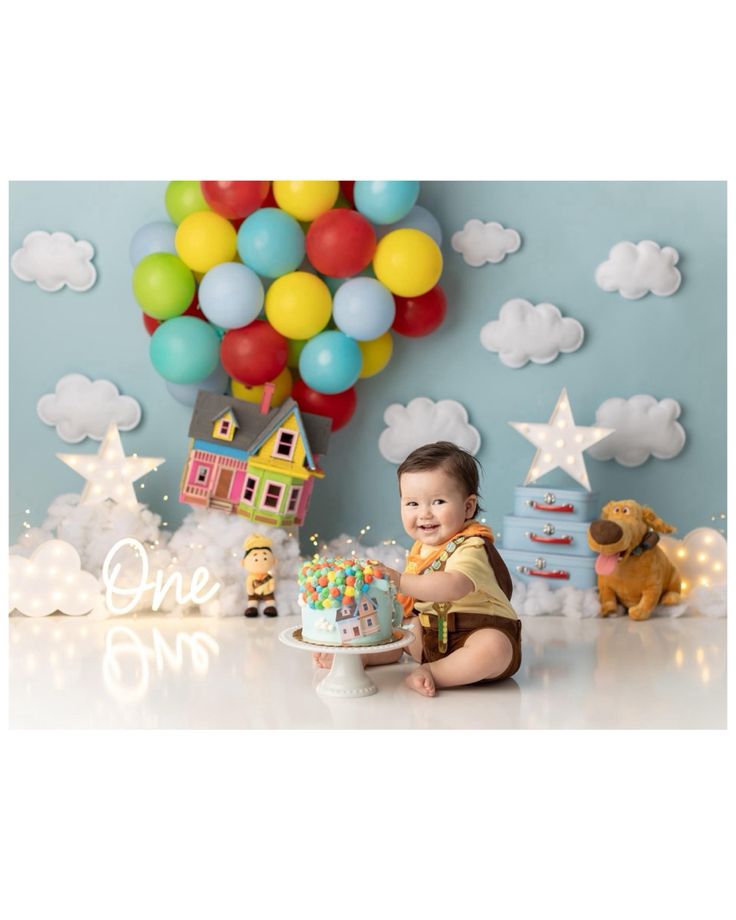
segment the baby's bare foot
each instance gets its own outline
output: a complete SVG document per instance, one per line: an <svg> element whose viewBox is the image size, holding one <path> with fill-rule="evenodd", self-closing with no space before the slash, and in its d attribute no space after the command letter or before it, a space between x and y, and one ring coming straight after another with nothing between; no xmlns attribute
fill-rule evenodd
<svg viewBox="0 0 736 920"><path fill-rule="evenodd" d="M409 674L406 679L406 683L408 687L423 695L431 697L435 695L436 690L434 680L430 670L426 666L421 666Z"/></svg>
<svg viewBox="0 0 736 920"><path fill-rule="evenodd" d="M314 652L312 657L315 667L328 669L332 667L334 657L334 653L318 653Z"/></svg>

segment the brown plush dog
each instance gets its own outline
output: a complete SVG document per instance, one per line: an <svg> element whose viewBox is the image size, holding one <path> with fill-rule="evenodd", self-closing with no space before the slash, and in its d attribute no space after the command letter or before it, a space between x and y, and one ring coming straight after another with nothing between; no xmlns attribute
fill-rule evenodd
<svg viewBox="0 0 736 920"><path fill-rule="evenodd" d="M677 529L663 521L650 509L632 500L610 501L602 510L602 518L591 523L588 532L588 545L599 554L595 564L602 616L615 612L620 601L628 610L628 615L634 620L646 620L658 604L673 605L680 601L681 577L658 544L659 538L657 532L672 533Z"/></svg>

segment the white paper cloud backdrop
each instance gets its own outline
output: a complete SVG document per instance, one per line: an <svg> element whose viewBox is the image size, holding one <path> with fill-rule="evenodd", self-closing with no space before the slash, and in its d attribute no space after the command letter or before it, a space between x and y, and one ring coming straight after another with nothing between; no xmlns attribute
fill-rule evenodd
<svg viewBox="0 0 736 920"><path fill-rule="evenodd" d="M608 292L617 291L626 299L638 299L651 292L658 296L668 296L674 294L680 286L682 278L680 272L675 266L679 260L679 252L670 246L662 248L655 241L645 240L636 244L629 241L622 241L613 246L609 253L609 259L598 266L595 273L595 280L599 287Z"/></svg>
<svg viewBox="0 0 736 920"><path fill-rule="evenodd" d="M436 402L426 397L416 397L405 406L398 403L388 406L384 414L384 420L387 426L379 437L379 450L383 457L393 463L399 464L417 447L440 440L450 441L474 454L478 451L481 441L479 431L469 423L468 414L464 406L455 400L441 400Z"/></svg>
<svg viewBox="0 0 736 920"><path fill-rule="evenodd" d="M686 435L684 428L677 420L681 413L680 403L671 398L659 400L652 396L640 394L627 399L617 397L606 400L596 409L596 421L598 425L615 429L614 433L603 441L589 448L588 453L597 460L607 460L614 459L623 466L634 467L641 465L651 456L661 460L671 459L679 454L685 445Z"/></svg>
<svg viewBox="0 0 736 920"><path fill-rule="evenodd" d="M58 436L68 443L79 443L87 437L101 441L110 423L115 423L120 430L126 431L134 429L141 420L141 406L133 397L121 395L112 381L101 379L93 381L81 374L73 373L60 378L54 392L43 395L37 403L37 414L45 424L56 427Z"/></svg>
<svg viewBox="0 0 736 920"><path fill-rule="evenodd" d="M500 223L494 222L485 223L478 219L472 219L467 221L463 229L454 233L451 240L452 248L463 255L465 262L472 267L479 267L487 263L499 263L509 254L515 252L520 248L521 240L520 234L516 230L503 227Z"/></svg>
<svg viewBox="0 0 736 920"><path fill-rule="evenodd" d="M546 364L555 360L561 352L566 353L574 352L582 345L584 338L584 327L574 318L564 317L559 309L551 303L541 303L535 306L525 299L515 298L503 304L499 313L499 318L484 325L480 333L481 344L489 351L497 352L502 362L510 368L521 368L530 361L539 364Z"/></svg>
<svg viewBox="0 0 736 920"><path fill-rule="evenodd" d="M53 539L41 544L29 558L13 554L9 555L9 610L15 609L28 617L42 617L58 611L68 615L81 615L87 613L95 607L101 595L101 585L97 578L81 569L80 555L73 546L63 540Z"/></svg>
<svg viewBox="0 0 736 920"><path fill-rule="evenodd" d="M66 286L77 292L84 292L94 285L97 275L96 269L92 262L94 255L94 247L86 240L76 240L68 233L61 231L50 233L43 231L33 231L24 238L23 246L14 252L11 261L12 270L20 280L27 282L35 282L42 291L55 292Z"/></svg>

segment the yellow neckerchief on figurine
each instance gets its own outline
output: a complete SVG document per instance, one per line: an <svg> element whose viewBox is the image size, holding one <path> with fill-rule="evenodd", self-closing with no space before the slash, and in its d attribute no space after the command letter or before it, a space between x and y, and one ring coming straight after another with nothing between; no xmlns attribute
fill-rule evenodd
<svg viewBox="0 0 736 920"><path fill-rule="evenodd" d="M423 556L419 554L423 545L420 540L415 542L408 554L404 574L420 574L442 570L449 556L469 538L478 536L483 539L489 556L489 561L505 594L510 598L510 576L508 580L508 589L499 575L491 555L491 546L496 556L499 556L493 545L494 539L492 529L472 519L461 531L445 544L438 547L432 552ZM441 652L447 650L447 620L446 615L452 603L439 603L433 604L438 620L438 645ZM403 607L405 617L411 616L416 598L398 593L397 598Z"/></svg>

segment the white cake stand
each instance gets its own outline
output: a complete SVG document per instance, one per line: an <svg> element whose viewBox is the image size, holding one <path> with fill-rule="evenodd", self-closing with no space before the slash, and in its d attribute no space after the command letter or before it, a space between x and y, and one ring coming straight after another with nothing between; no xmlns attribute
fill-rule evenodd
<svg viewBox="0 0 736 920"><path fill-rule="evenodd" d="M329 672L317 687L317 693L325 697L358 698L374 694L379 690L365 670L360 655L375 654L405 648L414 638L414 633L406 629L394 628L395 641L373 646L353 647L322 645L304 641L301 637L301 626L286 628L278 638L286 645L304 651L334 653L333 663Z"/></svg>

